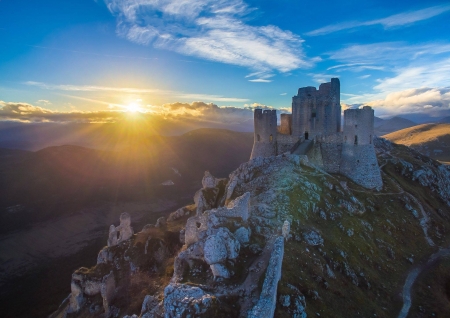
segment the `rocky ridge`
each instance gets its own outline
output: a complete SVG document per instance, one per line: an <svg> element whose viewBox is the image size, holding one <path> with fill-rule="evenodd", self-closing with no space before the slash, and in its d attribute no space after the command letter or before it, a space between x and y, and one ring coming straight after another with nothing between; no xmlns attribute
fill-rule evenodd
<svg viewBox="0 0 450 318"><path fill-rule="evenodd" d="M447 234L450 228L450 169L405 147L399 146L382 139L375 139L379 164L382 169L384 188L379 191L364 189L342 176L328 174L311 164L306 156L288 155L255 159L243 164L226 179L217 179L207 172L202 182L203 188L195 194L195 205L179 209L155 225L148 225L140 232L101 251L96 268L75 271L72 281L77 286L58 314L69 313L73 316L102 314L108 317L147 317L231 317L284 317L331 316L338 317L361 316L393 317L402 307L396 291L401 289L408 270L441 247L447 246L450 242ZM146 289L138 311L120 300L139 297L128 293L137 283L135 278L149 272L153 273L148 283L157 281L159 286L151 290ZM78 307L72 305L72 299L76 300ZM167 271L173 263L173 273Z"/></svg>

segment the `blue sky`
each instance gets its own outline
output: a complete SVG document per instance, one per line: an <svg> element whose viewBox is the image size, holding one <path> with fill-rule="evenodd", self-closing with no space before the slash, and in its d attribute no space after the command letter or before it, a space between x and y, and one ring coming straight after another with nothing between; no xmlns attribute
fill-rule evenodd
<svg viewBox="0 0 450 318"><path fill-rule="evenodd" d="M378 116L387 117L398 115L420 121L450 115L450 42L449 37L450 1L307 1L179 0L100 0L59 1L0 0L0 118L4 120L26 121L91 120L87 114L92 114L93 121L112 120L107 113L135 110L155 116L203 116L212 122L223 121L238 122L240 117L248 119L249 108L264 105L284 110L289 109L292 97L300 86L315 86L336 76L341 79L341 100L344 108L367 104L374 107Z"/></svg>

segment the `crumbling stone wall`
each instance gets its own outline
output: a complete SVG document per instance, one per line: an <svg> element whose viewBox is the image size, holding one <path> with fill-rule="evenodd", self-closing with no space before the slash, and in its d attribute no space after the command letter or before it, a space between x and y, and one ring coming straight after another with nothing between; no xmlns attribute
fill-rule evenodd
<svg viewBox="0 0 450 318"><path fill-rule="evenodd" d="M274 246L267 270L259 300L248 315L249 318L273 318L276 306L277 287L281 276L281 272L284 253L284 236L279 236L275 241Z"/></svg>

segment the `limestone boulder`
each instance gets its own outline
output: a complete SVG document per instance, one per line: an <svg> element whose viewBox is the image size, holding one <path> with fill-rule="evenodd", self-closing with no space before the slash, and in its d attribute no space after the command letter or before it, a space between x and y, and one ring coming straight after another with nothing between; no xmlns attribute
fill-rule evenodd
<svg viewBox="0 0 450 318"><path fill-rule="evenodd" d="M229 271L226 267L225 265L218 263L216 264L212 264L211 263L210 268L215 278L219 278L217 277L224 278L230 278L230 276L231 276Z"/></svg>
<svg viewBox="0 0 450 318"><path fill-rule="evenodd" d="M172 283L167 286L164 291L164 303L165 317L198 317L199 315L206 314L208 310L212 307L216 300L215 297L209 294L199 287L195 286L180 284L174 284Z"/></svg>
<svg viewBox="0 0 450 318"><path fill-rule="evenodd" d="M221 236L217 235L210 235L206 240L204 247L204 258L207 264L209 265L218 263L223 262L227 259L228 253L227 249L226 242Z"/></svg>
<svg viewBox="0 0 450 318"><path fill-rule="evenodd" d="M251 232L250 228L242 227L240 227L234 232L234 236L239 242L242 245L248 244L250 240Z"/></svg>

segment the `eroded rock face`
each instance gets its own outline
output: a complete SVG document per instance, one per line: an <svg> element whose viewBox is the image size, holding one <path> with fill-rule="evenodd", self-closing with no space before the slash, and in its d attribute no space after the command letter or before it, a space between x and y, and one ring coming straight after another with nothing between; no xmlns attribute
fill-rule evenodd
<svg viewBox="0 0 450 318"><path fill-rule="evenodd" d="M103 301L103 305L107 318L109 315L109 306L115 295L115 290L116 284L112 270L111 272L103 276L94 276L86 274L76 273L72 274L71 291L67 313L73 313L77 312L82 308L86 301L86 297L93 296L101 294Z"/></svg>
<svg viewBox="0 0 450 318"><path fill-rule="evenodd" d="M186 215L189 215L189 210L185 207L179 209L174 212L171 213L167 219L167 221L174 221L181 218L182 217Z"/></svg>
<svg viewBox="0 0 450 318"><path fill-rule="evenodd" d="M169 284L164 291L164 301L165 317L194 317L206 313L213 305L215 301L215 297L207 293L199 287L181 284Z"/></svg>
<svg viewBox="0 0 450 318"><path fill-rule="evenodd" d="M204 176L202 180L202 187L205 188L213 188L217 186L218 181L215 177L211 175L209 171L205 171Z"/></svg>

